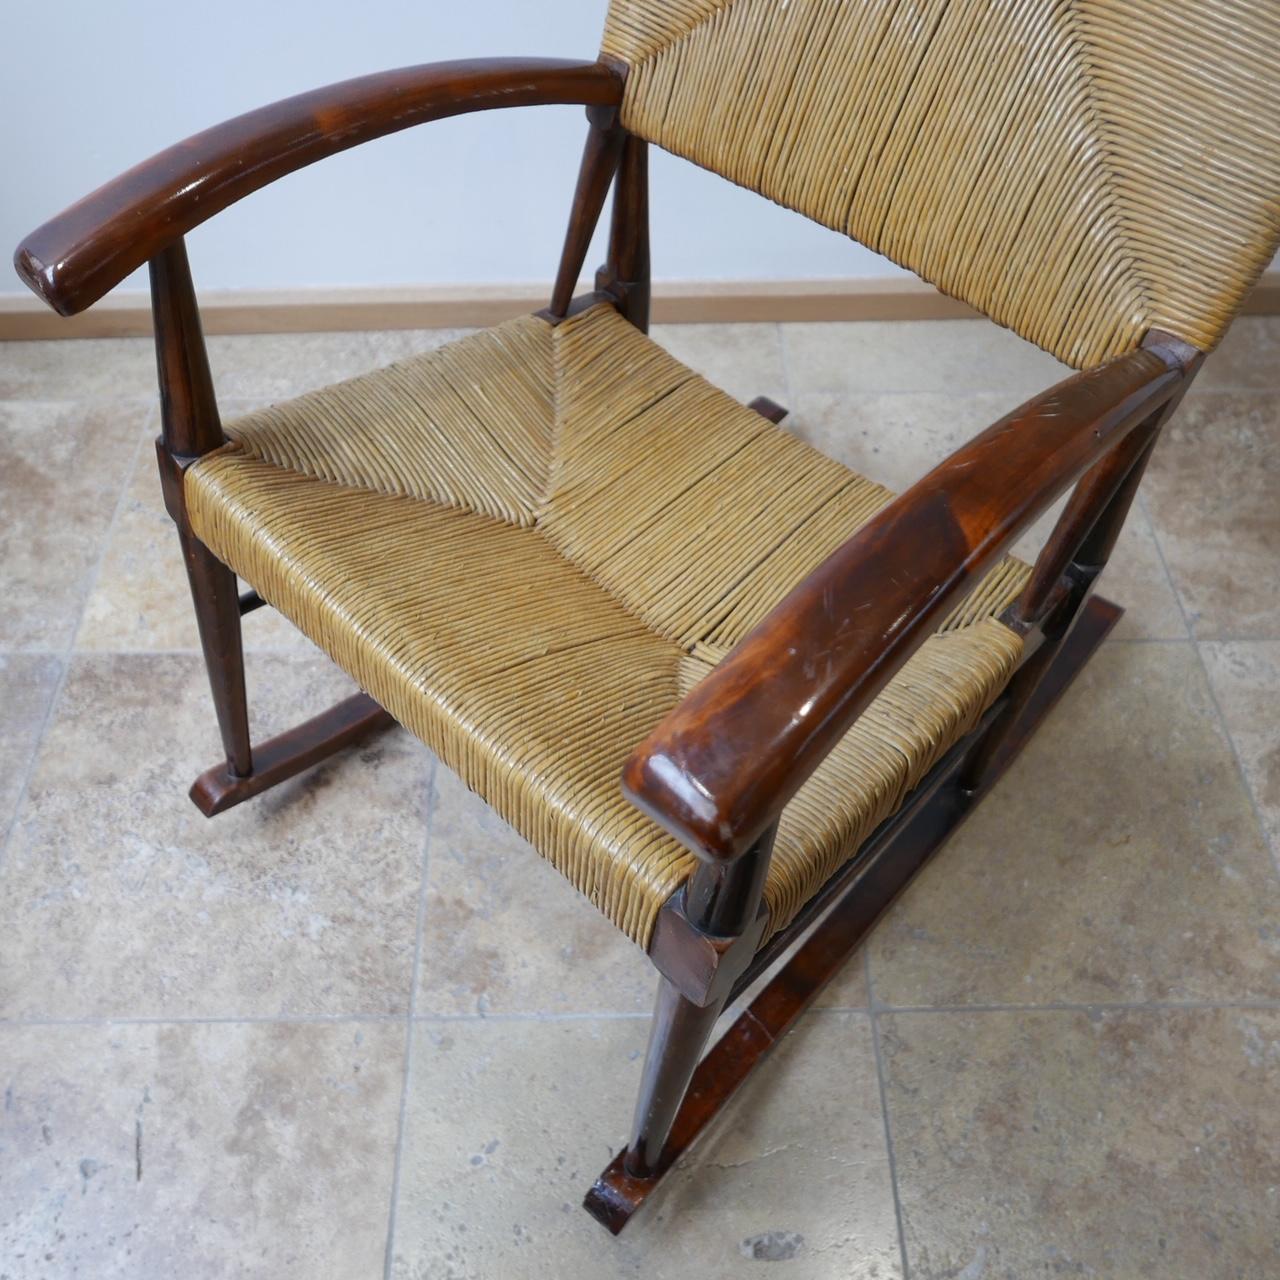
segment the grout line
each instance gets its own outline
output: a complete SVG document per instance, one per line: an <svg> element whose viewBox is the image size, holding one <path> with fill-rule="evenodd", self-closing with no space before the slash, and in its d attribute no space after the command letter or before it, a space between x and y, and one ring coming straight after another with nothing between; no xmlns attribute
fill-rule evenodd
<svg viewBox="0 0 1280 1280"><path fill-rule="evenodd" d="M33 408L59 408L64 409L89 406L119 409L127 407L139 407L154 408L156 404L156 391L146 394L142 393L120 396L36 397L0 397L0 406L22 409Z"/></svg>
<svg viewBox="0 0 1280 1280"><path fill-rule="evenodd" d="M60 659L60 670L31 749L10 819L0 839L0 867L6 860L11 839L25 806L30 784L57 706L60 702L87 605L97 584L107 551L115 532L131 486L131 482L144 442L140 434L123 475L121 485L107 525L102 535L96 556L86 575L78 606L68 634L69 639L61 651L41 651Z"/></svg>
<svg viewBox="0 0 1280 1280"><path fill-rule="evenodd" d="M21 1017L0 1019L0 1031L33 1027L99 1027L261 1024L302 1025L411 1023L417 1025L469 1023L480 1024L555 1023L644 1021L652 1015L643 1012L589 1011L560 1013L428 1014L406 1019L405 1015L376 1013L176 1016L151 1016ZM877 1002L874 1012L883 1015L916 1014L1087 1013L1144 1013L1247 1010L1280 1011L1280 1000L1255 999L1221 1000L1208 999L1177 1001L1091 1002L1047 1002L1040 1004L891 1005ZM859 1005L824 1005L811 1008L805 1016L866 1014L874 1011Z"/></svg>
<svg viewBox="0 0 1280 1280"><path fill-rule="evenodd" d="M419 1024L472 1022L477 1023L562 1022L591 1021L638 1021L651 1019L651 1012L581 1011L550 1013L538 1011L526 1012L513 1011L505 1013L445 1014L429 1014L417 1015L413 1020Z"/></svg>
<svg viewBox="0 0 1280 1280"><path fill-rule="evenodd" d="M883 1014L911 1014L920 1013L941 1014L1066 1012L1091 1014L1116 1012L1151 1013L1189 1011L1242 1010L1280 1010L1280 1000L1255 999L1225 1000L1204 999L1179 1001L1089 1002L1054 1001L1037 1004L963 1004L947 1006L929 1005L897 1005L877 1004L874 1011Z"/></svg>
<svg viewBox="0 0 1280 1280"><path fill-rule="evenodd" d="M867 991L867 1010L872 1036L873 1051L881 1108L884 1133L902 1270L903 1280L909 1280L909 1268L897 1171L896 1155L892 1135L878 1016L880 1011L875 1000L870 962L870 948L864 943L862 947L864 979Z"/></svg>
<svg viewBox="0 0 1280 1280"><path fill-rule="evenodd" d="M429 856L435 812L435 781L439 765L438 758L433 756L427 779L427 811L422 851L409 998L404 1023L405 1044L402 1071L401 1096L399 1104L383 1270L384 1280L389 1280L392 1266L407 1109L412 1070L414 1017L418 995L420 967L426 912Z"/></svg>
<svg viewBox="0 0 1280 1280"><path fill-rule="evenodd" d="M1262 840L1269 853L1275 874L1280 878L1280 850L1273 844L1239 750L1220 702L1201 646L1204 642L1198 636L1185 607L1167 559L1155 522L1150 516L1144 500L1142 509L1147 516L1156 550L1188 630L1194 652L1203 674L1210 701L1236 767L1236 771L1247 798ZM1214 641L1218 643L1234 643L1231 641Z"/></svg>
<svg viewBox="0 0 1280 1280"><path fill-rule="evenodd" d="M121 1017L107 1015L79 1017L24 1017L0 1019L0 1030L31 1027L82 1027L159 1026L259 1024L301 1025L312 1024L392 1023L405 1021L402 1014L351 1013L347 1014L279 1014L257 1015L157 1016Z"/></svg>

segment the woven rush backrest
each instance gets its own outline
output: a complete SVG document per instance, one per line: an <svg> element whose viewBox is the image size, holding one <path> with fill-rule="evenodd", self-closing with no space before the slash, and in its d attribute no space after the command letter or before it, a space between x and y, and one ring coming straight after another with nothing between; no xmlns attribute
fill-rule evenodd
<svg viewBox="0 0 1280 1280"><path fill-rule="evenodd" d="M1151 326L1166 330L1204 350L1216 344L1280 242L1280 0L611 0L602 52L628 68L622 120L632 132L862 242L1078 368L1135 347Z"/></svg>

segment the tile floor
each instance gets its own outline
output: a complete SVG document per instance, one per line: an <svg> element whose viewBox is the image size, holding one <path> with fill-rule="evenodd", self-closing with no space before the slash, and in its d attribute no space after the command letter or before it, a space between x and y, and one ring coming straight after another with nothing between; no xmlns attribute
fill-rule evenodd
<svg viewBox="0 0 1280 1280"><path fill-rule="evenodd" d="M156 430L151 351L141 340L0 345L0 1240L0 1277L665 1277L804 1277L1008 1280L1057 1275L1266 1280L1280 1268L1280 320L1243 319L1160 448L1105 585L1128 616L997 792L903 900L655 1206L614 1242L577 1208L582 1191L625 1134L653 980L640 956L417 743L397 731L211 823L183 795L217 748L172 533L161 508L147 443ZM967 435L1059 375L1054 362L989 325L954 323L661 328L656 337L741 398L764 392L792 407L791 429L874 477L900 487ZM439 332L214 339L211 356L229 410L282 397L445 340ZM345 678L266 610L246 621L257 730L272 733L343 690Z"/></svg>

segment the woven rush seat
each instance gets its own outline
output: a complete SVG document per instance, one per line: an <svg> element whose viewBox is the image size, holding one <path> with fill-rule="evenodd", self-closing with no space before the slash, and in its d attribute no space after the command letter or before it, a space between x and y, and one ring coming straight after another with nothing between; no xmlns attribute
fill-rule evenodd
<svg viewBox="0 0 1280 1280"><path fill-rule="evenodd" d="M490 803L625 933L645 947L659 909L694 869L693 856L623 799L618 776L627 753L792 587L893 496L713 388L602 303L556 326L535 315L518 319L429 353L244 417L226 427L231 442L189 467L183 488L194 533ZM781 822L765 894L772 931L782 927L995 699L1020 660L1021 638L995 619L1027 579L1027 567L1008 558L964 602L896 677L789 806Z"/></svg>

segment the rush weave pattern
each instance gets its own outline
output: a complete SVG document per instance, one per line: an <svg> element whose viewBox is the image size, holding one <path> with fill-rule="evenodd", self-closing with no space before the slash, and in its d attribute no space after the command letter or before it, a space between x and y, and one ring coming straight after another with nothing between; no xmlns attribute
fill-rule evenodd
<svg viewBox="0 0 1280 1280"><path fill-rule="evenodd" d="M691 873L693 857L623 799L618 781L624 758L664 714L794 585L893 496L743 407L675 360L604 304L554 327L539 317L522 318L424 355L247 416L227 427L231 442L186 470L183 489L194 533L434 751L637 943L647 946L658 909ZM773 929L781 928L1001 692L1022 654L1021 637L994 619L1026 582L1027 568L1013 559L1003 562L904 668L785 811L765 891Z"/></svg>
<svg viewBox="0 0 1280 1280"><path fill-rule="evenodd" d="M1280 244L1280 6L1270 0L792 0L611 0L603 52L629 68L621 119L629 130L879 251L1075 367L1087 367L1136 346L1149 328L1161 328L1204 350L1214 346Z"/></svg>

